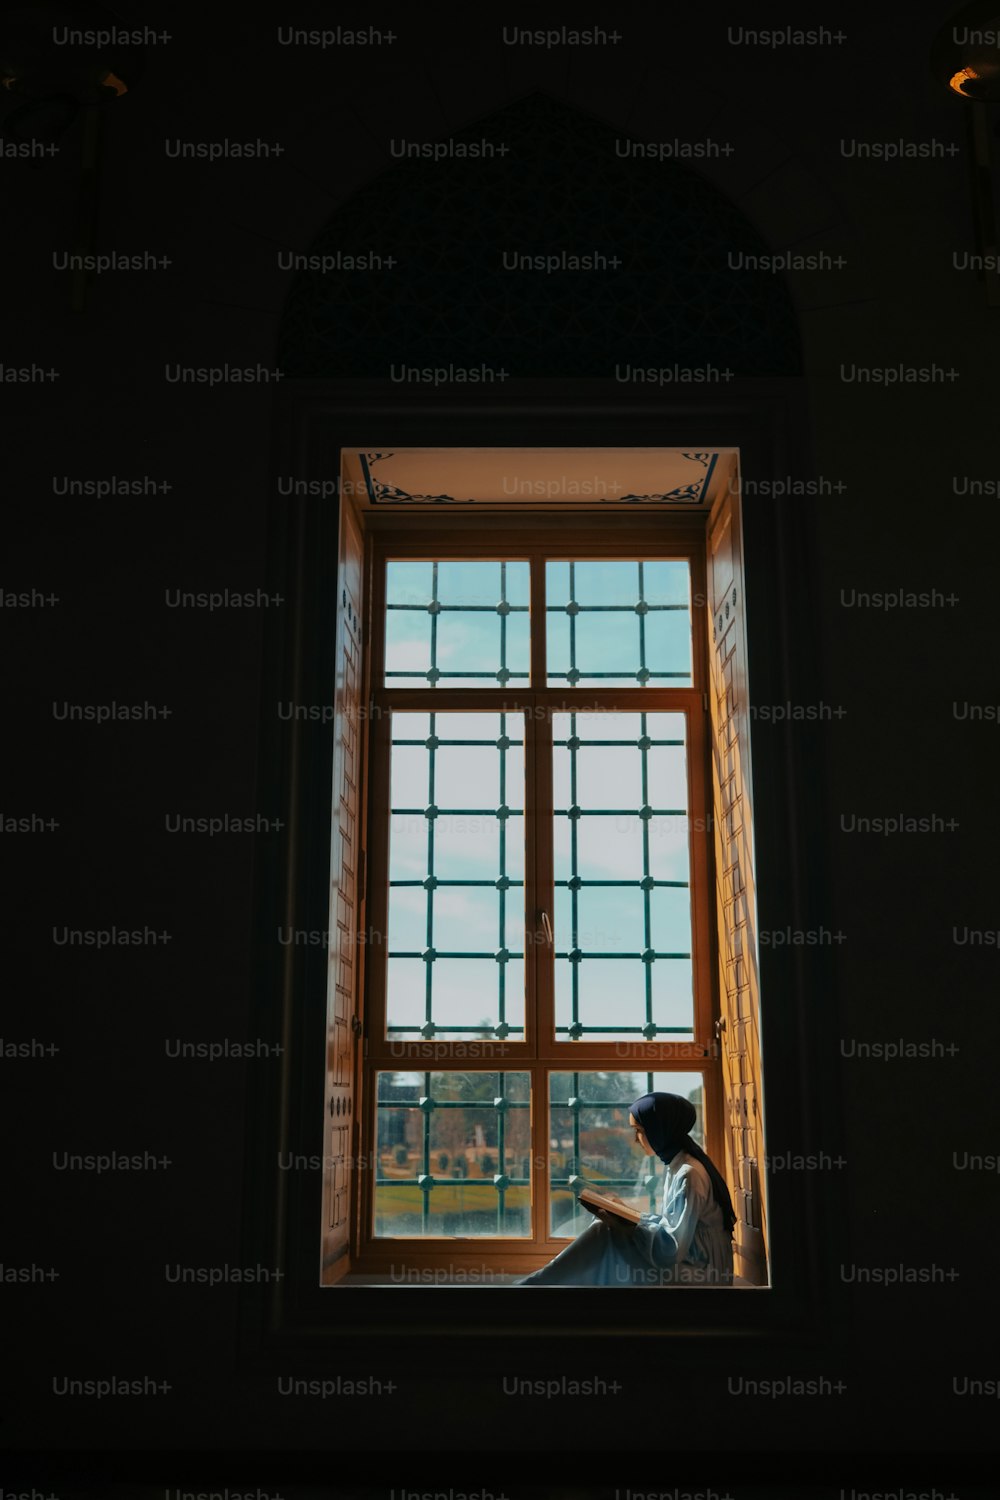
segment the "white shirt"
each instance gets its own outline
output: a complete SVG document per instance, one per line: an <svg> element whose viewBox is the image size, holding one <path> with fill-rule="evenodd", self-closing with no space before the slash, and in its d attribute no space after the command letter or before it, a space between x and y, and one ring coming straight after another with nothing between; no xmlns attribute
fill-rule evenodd
<svg viewBox="0 0 1000 1500"><path fill-rule="evenodd" d="M660 1215L643 1214L631 1242L650 1265L649 1279L651 1284L684 1282L731 1285L733 1273L733 1254L731 1237L725 1226L721 1209L714 1196L710 1177L702 1163L684 1151L679 1151L666 1167L662 1208Z"/></svg>

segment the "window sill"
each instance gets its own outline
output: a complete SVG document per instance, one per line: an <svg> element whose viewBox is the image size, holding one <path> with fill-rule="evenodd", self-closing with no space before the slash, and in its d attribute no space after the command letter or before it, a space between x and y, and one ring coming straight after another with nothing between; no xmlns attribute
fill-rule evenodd
<svg viewBox="0 0 1000 1500"><path fill-rule="evenodd" d="M471 1281L460 1276L441 1276L430 1270L424 1278L409 1281L386 1277L384 1273L375 1272L367 1273L356 1272L345 1275L336 1284L336 1288L369 1286L378 1288L405 1286L418 1287L455 1285L465 1287L474 1286L481 1287L484 1283ZM497 1273L491 1275L488 1286L514 1286L520 1281L523 1273ZM770 1290L766 1287L759 1287L736 1275L730 1289ZM690 1284L684 1284L684 1290L690 1289ZM594 1290L605 1290L599 1287Z"/></svg>

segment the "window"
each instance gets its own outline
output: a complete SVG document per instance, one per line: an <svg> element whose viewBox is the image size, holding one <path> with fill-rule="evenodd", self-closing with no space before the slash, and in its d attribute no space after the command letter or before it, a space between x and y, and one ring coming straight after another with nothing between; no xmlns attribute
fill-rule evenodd
<svg viewBox="0 0 1000 1500"><path fill-rule="evenodd" d="M327 1105L331 1128L324 1208L324 1265L374 1273L404 1264L519 1275L551 1258L580 1227L575 1195L585 1180L600 1181L646 1210L659 1208L663 1165L641 1154L627 1128L629 1102L652 1088L684 1093L697 1106L696 1136L725 1171L749 1236L763 1231L754 1136L759 1040L748 1031L752 886L729 855L752 828L730 701L738 666L731 579L710 633L706 605L734 558L732 526L705 528L702 518L612 514L505 518L445 511L360 519L347 505L341 540L342 601L331 920L342 936L332 949Z"/></svg>

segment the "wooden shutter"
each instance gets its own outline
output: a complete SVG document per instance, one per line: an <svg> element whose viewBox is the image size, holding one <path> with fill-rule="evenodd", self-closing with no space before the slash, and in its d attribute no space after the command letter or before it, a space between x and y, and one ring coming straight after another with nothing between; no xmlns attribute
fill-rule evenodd
<svg viewBox="0 0 1000 1500"><path fill-rule="evenodd" d="M710 622L710 718L712 735L713 799L722 1056L727 1174L737 1215L735 1250L735 1273L756 1285L767 1284L767 1232L763 1175L764 1153L761 1088L760 1015L751 774L740 496L727 485L713 507L708 530L708 591L712 614Z"/></svg>
<svg viewBox="0 0 1000 1500"><path fill-rule="evenodd" d="M346 496L340 505L332 810L327 1011L327 1050L323 1212L323 1284L332 1284L350 1269L350 1215L352 1166L358 1155L359 1124L356 1091L356 1062L361 992L359 968L363 950L358 940L364 889L359 877L361 858L361 749L363 541L361 531Z"/></svg>

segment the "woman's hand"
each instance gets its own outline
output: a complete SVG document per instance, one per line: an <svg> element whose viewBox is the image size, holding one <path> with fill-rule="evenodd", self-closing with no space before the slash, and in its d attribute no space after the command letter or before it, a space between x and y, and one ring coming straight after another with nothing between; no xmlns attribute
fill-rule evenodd
<svg viewBox="0 0 1000 1500"><path fill-rule="evenodd" d="M593 1209L593 1215L603 1224L614 1233L629 1235L633 1233L635 1226L632 1222L603 1209Z"/></svg>

